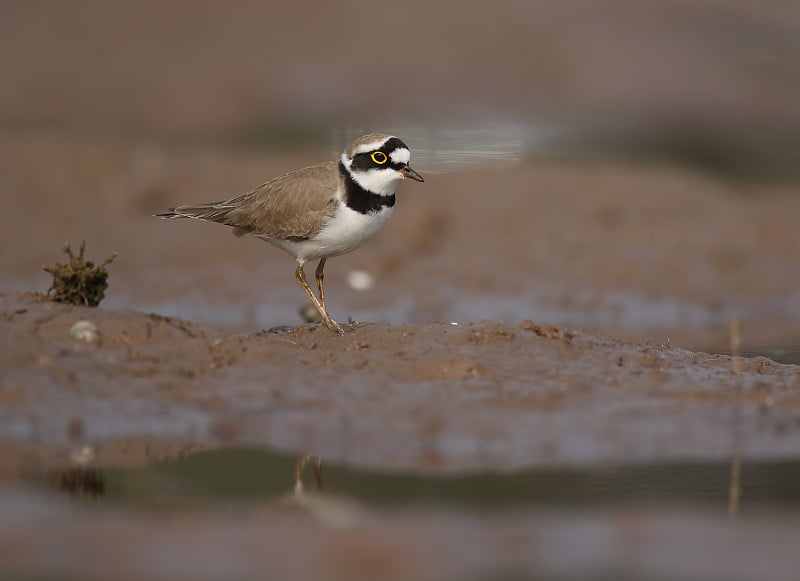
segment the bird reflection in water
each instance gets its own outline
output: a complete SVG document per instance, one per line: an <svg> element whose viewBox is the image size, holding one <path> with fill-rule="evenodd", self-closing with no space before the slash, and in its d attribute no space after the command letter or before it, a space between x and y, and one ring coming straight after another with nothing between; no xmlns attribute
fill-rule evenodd
<svg viewBox="0 0 800 581"><path fill-rule="evenodd" d="M295 485L294 490L296 495L301 495L304 491L304 487L302 479L303 473L306 466L311 460L311 455L307 454L299 459L295 466ZM322 476L321 461L321 457L318 456L313 462L313 473L316 485L317 491L321 491L324 490L324 484Z"/></svg>

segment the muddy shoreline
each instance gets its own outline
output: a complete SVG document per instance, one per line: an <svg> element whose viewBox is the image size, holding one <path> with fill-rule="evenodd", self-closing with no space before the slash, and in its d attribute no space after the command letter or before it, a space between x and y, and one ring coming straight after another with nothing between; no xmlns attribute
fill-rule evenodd
<svg viewBox="0 0 800 581"><path fill-rule="evenodd" d="M620 465L718 465L726 479L730 462L751 475L754 465L782 461L791 475L800 441L800 366L780 364L763 357L743 359L693 352L664 345L636 345L593 333L531 322L409 325L362 324L342 337L309 324L279 335L263 332L246 335L163 315L55 304L36 292L0 294L0 551L3 573L18 576L68 574L71 578L174 579L250 578L265 575L290 579L440 579L502 571L535 571L567 580L616 569L633 555L649 573L728 575L790 579L798 564L792 541L798 517L797 509L746 501L755 484L747 478L742 509L730 499L692 508L681 501L618 501L589 508L526 505L525 501L478 511L453 503L444 484L436 510L409 499L397 506L378 506L339 486L334 468L326 491L292 492L291 456L312 452L331 465L374 470L391 484L393 475L512 474L531 467L582 470ZM191 499L205 481L129 477L130 500L120 500L119 471L183 465L203 451L255 446L290 453L279 471L262 468L275 495L262 500ZM98 341L86 343L69 332L77 321L92 321ZM248 482L231 463L215 478L241 488ZM162 500L139 499L147 489ZM730 527L731 506L742 513ZM167 546L168 564L155 558ZM597 534L608 540L597 553ZM564 546L581 557L566 559ZM722 482L716 497L730 494Z"/></svg>
<svg viewBox="0 0 800 581"><path fill-rule="evenodd" d="M306 451L359 465L427 470L503 469L536 465L680 459L771 458L792 457L800 444L794 425L800 410L800 366L779 364L764 357L742 359L688 351L663 345L634 345L587 332L527 322L514 325L494 323L411 325L361 324L342 338L309 324L280 335L264 332L246 336L161 315L60 305L31 294L2 294L3 329L2 438L24 444L37 443L61 448L138 436L165 437L211 445L262 445L299 453ZM92 321L100 338L89 344L69 334L78 320Z"/></svg>

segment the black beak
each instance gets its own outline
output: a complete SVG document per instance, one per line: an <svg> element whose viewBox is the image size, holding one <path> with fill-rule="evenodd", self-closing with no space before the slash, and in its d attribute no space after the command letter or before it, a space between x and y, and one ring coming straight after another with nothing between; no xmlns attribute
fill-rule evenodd
<svg viewBox="0 0 800 581"><path fill-rule="evenodd" d="M414 170L410 166L406 164L402 168L398 170L403 176L407 177L419 182L424 182L424 179Z"/></svg>

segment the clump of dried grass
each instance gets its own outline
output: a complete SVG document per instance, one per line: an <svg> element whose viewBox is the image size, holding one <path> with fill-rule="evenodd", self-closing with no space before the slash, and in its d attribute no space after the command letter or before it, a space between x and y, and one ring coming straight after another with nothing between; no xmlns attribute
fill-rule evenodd
<svg viewBox="0 0 800 581"><path fill-rule="evenodd" d="M47 294L53 301L75 305L96 306L103 300L108 284L108 272L105 267L116 258L116 253L113 254L102 263L98 265L84 259L85 241L82 241L78 255L74 254L70 246L69 242L65 243L64 252L69 256L69 261L64 264L57 263L52 266L44 267L44 270L52 275L53 281Z"/></svg>

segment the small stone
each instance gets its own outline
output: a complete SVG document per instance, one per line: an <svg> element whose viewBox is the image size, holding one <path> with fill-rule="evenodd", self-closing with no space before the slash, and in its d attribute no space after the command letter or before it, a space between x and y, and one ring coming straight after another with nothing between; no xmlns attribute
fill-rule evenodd
<svg viewBox="0 0 800 581"><path fill-rule="evenodd" d="M371 289L375 283L374 275L362 270L353 270L347 273L346 280L349 286L353 289L359 291L366 291Z"/></svg>
<svg viewBox="0 0 800 581"><path fill-rule="evenodd" d="M85 320L79 320L71 326L69 331L72 336L77 339L92 344L99 342L99 333L97 327L91 321Z"/></svg>
<svg viewBox="0 0 800 581"><path fill-rule="evenodd" d="M314 305L309 303L302 307L299 312L304 321L308 323L321 322L322 318L319 312Z"/></svg>

